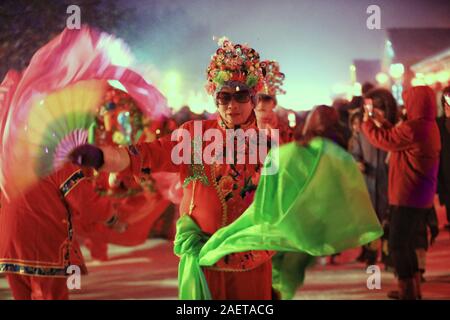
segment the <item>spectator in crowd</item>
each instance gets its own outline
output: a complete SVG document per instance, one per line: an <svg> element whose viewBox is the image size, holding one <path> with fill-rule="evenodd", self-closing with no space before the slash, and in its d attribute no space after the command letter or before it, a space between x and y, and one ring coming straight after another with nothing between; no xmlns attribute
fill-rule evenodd
<svg viewBox="0 0 450 320"><path fill-rule="evenodd" d="M373 206L380 222L384 221L388 207L387 191L388 187L388 166L386 161L387 155L387 151L378 148L371 144L365 134L360 132L355 134L354 144L352 142L350 151L358 163L361 170L364 175ZM395 99L389 91L385 89L374 89L366 94L366 102L371 105L379 118L386 122L390 126L394 126L396 119L396 111L397 107ZM378 240L365 246L357 260L373 266L377 261L380 242Z"/></svg>
<svg viewBox="0 0 450 320"><path fill-rule="evenodd" d="M372 145L378 148L391 153L389 162L388 200L391 207L391 215L389 239L389 248L398 277L399 293L400 299L416 299L421 296L420 287L420 276L417 257L415 250L415 240L419 230L419 225L426 217L427 212L432 208L437 185L437 175L439 167L439 155L441 147L438 127L435 120L437 111L434 93L430 87L424 86L417 86L411 88L403 93L403 98L407 112L407 120L398 126L393 127L379 115L375 108L373 113L366 107L363 120L362 131Z"/></svg>

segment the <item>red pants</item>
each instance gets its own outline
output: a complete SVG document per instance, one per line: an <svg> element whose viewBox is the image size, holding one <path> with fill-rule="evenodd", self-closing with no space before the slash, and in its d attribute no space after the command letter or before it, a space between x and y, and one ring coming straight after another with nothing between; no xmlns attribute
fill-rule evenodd
<svg viewBox="0 0 450 320"><path fill-rule="evenodd" d="M270 259L269 261L256 268L249 271L236 272L216 271L210 270L206 268L203 271L206 279L213 299L216 300L272 300L272 265Z"/></svg>
<svg viewBox="0 0 450 320"><path fill-rule="evenodd" d="M8 282L14 299L19 300L68 300L68 290L66 281L66 278L48 277L43 277L27 276L15 274L7 274Z"/></svg>

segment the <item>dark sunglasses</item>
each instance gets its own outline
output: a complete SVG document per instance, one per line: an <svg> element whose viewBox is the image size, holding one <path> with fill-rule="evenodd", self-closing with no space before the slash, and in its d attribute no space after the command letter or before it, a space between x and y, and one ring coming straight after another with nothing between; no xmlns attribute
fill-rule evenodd
<svg viewBox="0 0 450 320"><path fill-rule="evenodd" d="M233 100L239 103L247 103L250 101L251 97L250 92L246 90L242 90L244 91L239 91L234 93L224 92L219 92L216 97L218 104L223 105L227 105Z"/></svg>
<svg viewBox="0 0 450 320"><path fill-rule="evenodd" d="M259 96L258 94L257 101L260 102L267 102L274 101L274 98L272 96L264 94L260 94Z"/></svg>

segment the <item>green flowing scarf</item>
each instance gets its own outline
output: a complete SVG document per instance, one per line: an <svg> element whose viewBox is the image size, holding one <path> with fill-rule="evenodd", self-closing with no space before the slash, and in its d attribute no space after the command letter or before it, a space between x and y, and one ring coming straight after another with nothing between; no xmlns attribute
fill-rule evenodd
<svg viewBox="0 0 450 320"><path fill-rule="evenodd" d="M193 220L187 214L178 219L174 253L181 257L179 268L179 299L212 299L201 267L211 266L227 254L252 250L273 250L282 253L273 258L273 284L281 293L283 299L292 298L298 285L303 282L304 272L298 273L298 266L306 267L311 261L311 256L320 256L329 255L366 244L380 237L383 232L371 203L364 180L352 156L343 149L330 141L322 138L315 138L307 147L303 147L294 142L271 151L267 157L253 203L239 218L229 225L220 229L207 239ZM265 174L274 165L278 167L277 173L271 175Z"/></svg>

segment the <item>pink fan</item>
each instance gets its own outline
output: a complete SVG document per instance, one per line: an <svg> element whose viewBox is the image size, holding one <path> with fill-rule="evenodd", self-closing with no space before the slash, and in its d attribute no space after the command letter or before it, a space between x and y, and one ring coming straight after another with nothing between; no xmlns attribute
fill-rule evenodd
<svg viewBox="0 0 450 320"><path fill-rule="evenodd" d="M117 39L107 34L97 32L85 26L79 30L65 30L53 40L36 52L8 102L7 112L0 111L2 115L0 165L1 163L0 186L8 197L12 197L22 192L41 178L51 173L65 162L68 154L76 146L86 141L88 127L93 121L98 106L102 103L108 82L115 82L134 99L143 113L151 119L158 119L169 114L166 100L158 90L133 71L117 64L111 54L111 47L117 48Z"/></svg>

